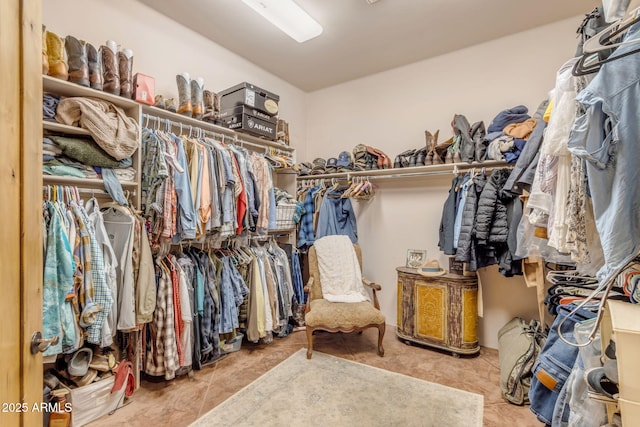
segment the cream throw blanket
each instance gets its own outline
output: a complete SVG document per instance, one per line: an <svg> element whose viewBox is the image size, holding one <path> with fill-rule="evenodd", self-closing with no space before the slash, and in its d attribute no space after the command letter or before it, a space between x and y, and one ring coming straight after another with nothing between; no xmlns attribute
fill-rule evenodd
<svg viewBox="0 0 640 427"><path fill-rule="evenodd" d="M90 132L94 140L101 148L118 161L131 156L139 146L138 137L138 123L132 118L125 115L124 111L110 102L94 98L71 97L62 99L59 103L56 112L56 120L61 123L72 126L79 126Z"/></svg>
<svg viewBox="0 0 640 427"><path fill-rule="evenodd" d="M348 236L340 235L332 235L323 237L315 241L314 245L316 252L323 297L330 302L344 302L348 303L370 301L368 294L364 288L359 263L352 243Z"/></svg>

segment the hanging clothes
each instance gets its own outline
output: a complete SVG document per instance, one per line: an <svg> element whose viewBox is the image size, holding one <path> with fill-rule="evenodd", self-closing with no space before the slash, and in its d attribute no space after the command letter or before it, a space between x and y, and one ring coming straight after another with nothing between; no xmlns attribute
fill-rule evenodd
<svg viewBox="0 0 640 427"><path fill-rule="evenodd" d="M71 248L62 223L60 212L54 203L50 201L46 203L46 208L49 215L49 223L47 237L47 247L45 258L43 289L43 333L45 337L59 336L61 340L56 344L52 344L42 355L51 356L61 353L64 348L74 348L76 340L76 329L73 309L71 301L66 298L68 294L73 292L73 276L75 269Z"/></svg>
<svg viewBox="0 0 640 427"><path fill-rule="evenodd" d="M109 207L103 210L104 223L112 246L118 258L118 264L116 268L117 280L117 296L116 300L117 308L117 322L115 326L112 330L127 331L135 330L137 326L135 310L136 304L134 273L133 260L132 262L134 238L135 218L127 211L123 208Z"/></svg>

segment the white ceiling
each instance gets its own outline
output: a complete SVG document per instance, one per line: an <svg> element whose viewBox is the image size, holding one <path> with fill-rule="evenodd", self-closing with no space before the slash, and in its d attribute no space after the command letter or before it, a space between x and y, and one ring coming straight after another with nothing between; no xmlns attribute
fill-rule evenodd
<svg viewBox="0 0 640 427"><path fill-rule="evenodd" d="M323 35L302 44L297 43L238 0L138 0L305 91L312 91L435 56L591 11L599 1L591 0L382 0L370 6L366 0L296 0L298 4L314 17L324 28Z"/></svg>

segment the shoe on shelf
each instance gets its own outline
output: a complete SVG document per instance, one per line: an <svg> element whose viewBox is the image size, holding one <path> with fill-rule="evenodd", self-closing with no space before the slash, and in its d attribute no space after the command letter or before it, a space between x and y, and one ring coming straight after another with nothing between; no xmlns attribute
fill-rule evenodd
<svg viewBox="0 0 640 427"><path fill-rule="evenodd" d="M616 355L616 347L613 335L609 343L606 348L604 353L601 357L601 361L606 375L610 380L617 384L619 383L618 369Z"/></svg>
<svg viewBox="0 0 640 427"><path fill-rule="evenodd" d="M590 398L600 401L607 402L616 402L618 399L618 392L619 394L618 384L613 382L611 379L606 376L604 367L597 367L586 370L584 374L585 379L588 385L588 394Z"/></svg>
<svg viewBox="0 0 640 427"><path fill-rule="evenodd" d="M48 74L49 76L63 80L68 80L68 68L67 63L65 60L65 52L64 39L52 32L46 30L46 46L48 58Z"/></svg>
<svg viewBox="0 0 640 427"><path fill-rule="evenodd" d="M154 102L154 107L165 109L165 100L164 96L159 94L160 95L155 95Z"/></svg>
<svg viewBox="0 0 640 427"><path fill-rule="evenodd" d="M69 361L67 369L69 375L79 377L86 375L89 368L89 364L91 360L93 355L93 351L89 348L83 347L76 351L73 355Z"/></svg>

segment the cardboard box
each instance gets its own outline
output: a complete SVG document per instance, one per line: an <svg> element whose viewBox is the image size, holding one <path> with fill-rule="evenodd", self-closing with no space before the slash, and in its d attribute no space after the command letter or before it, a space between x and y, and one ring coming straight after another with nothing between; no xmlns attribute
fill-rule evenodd
<svg viewBox="0 0 640 427"><path fill-rule="evenodd" d="M123 406L124 402L126 385L123 385L120 390L111 393L115 380L115 376L114 376L80 387L70 390L70 400L72 404L72 423L73 427L79 427L89 423L110 413Z"/></svg>
<svg viewBox="0 0 640 427"><path fill-rule="evenodd" d="M134 89L133 100L149 105L154 105L155 95L155 80L154 78L137 72L134 76L133 87L134 85Z"/></svg>
<svg viewBox="0 0 640 427"><path fill-rule="evenodd" d="M278 103L280 98L278 95L246 82L244 82L219 92L221 106L221 110L231 109L242 105L259 110L264 113L270 116L277 116L279 110Z"/></svg>
<svg viewBox="0 0 640 427"><path fill-rule="evenodd" d="M276 141L276 124L261 119L246 113L227 117L222 120L223 126L233 130L241 131L273 141Z"/></svg>
<svg viewBox="0 0 640 427"><path fill-rule="evenodd" d="M234 116L238 116L241 114L247 114L269 122L276 124L278 120L277 118L264 113L254 108L248 107L244 105L240 105L232 108L226 109L221 110L219 114L219 119L224 120L230 117Z"/></svg>

